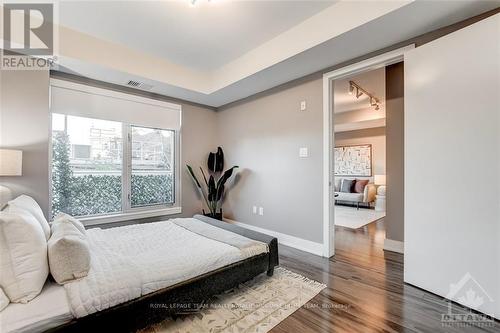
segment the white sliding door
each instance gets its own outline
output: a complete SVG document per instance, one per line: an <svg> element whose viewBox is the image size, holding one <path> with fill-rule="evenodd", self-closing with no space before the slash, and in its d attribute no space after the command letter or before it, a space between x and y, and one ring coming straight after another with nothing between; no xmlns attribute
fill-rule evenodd
<svg viewBox="0 0 500 333"><path fill-rule="evenodd" d="M405 282L412 284L500 319L500 82L500 13L477 23L408 52L405 57Z"/></svg>

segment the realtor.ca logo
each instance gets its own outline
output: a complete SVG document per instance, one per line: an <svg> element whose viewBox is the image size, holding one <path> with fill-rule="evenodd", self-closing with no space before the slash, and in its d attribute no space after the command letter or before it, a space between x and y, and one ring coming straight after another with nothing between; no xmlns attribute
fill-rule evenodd
<svg viewBox="0 0 500 333"><path fill-rule="evenodd" d="M54 9L54 3L3 3L3 22L2 26L3 30L3 41L1 59L1 67L5 70L33 70L48 69L55 64L54 52L55 48Z"/></svg>
<svg viewBox="0 0 500 333"><path fill-rule="evenodd" d="M482 286L472 277L470 273L466 273L458 282L450 285L450 290L446 297L447 299L456 301L461 304L466 306L470 309L464 311L455 306L455 310L452 301L448 301L448 312L441 316L443 326L468 327L472 326L487 327L494 327L494 321L493 316L474 311L475 310L484 312L487 303L494 304L494 300L490 297Z"/></svg>

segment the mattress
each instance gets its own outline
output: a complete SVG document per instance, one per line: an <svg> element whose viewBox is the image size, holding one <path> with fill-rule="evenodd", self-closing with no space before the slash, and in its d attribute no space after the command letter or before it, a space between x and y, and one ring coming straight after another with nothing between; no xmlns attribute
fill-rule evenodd
<svg viewBox="0 0 500 333"><path fill-rule="evenodd" d="M209 238L172 223L163 221L154 223L140 224L108 229L92 229L87 232L91 253L91 267L87 277L64 285L68 296L71 312L77 318L85 316L164 288L245 259L249 256L267 252L265 245L256 252L249 253L229 244ZM195 223L203 223L198 220L188 219ZM242 237L235 234L234 237Z"/></svg>
<svg viewBox="0 0 500 333"><path fill-rule="evenodd" d="M25 304L17 303L10 303L4 310L0 312L0 332L4 333L25 332L41 332L63 324L72 320L73 316L71 312L64 287L59 285L54 282L47 282L39 295L29 302Z"/></svg>

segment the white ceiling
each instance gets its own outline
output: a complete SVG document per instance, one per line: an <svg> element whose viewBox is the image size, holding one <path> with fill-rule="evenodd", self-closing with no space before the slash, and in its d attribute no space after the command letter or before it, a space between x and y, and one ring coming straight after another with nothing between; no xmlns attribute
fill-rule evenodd
<svg viewBox="0 0 500 333"><path fill-rule="evenodd" d="M469 0L447 1L339 1L335 2L295 1L253 1L231 2L227 0L210 4L200 0L198 7L190 8L186 0L174 2L103 1L62 1L60 5L60 70L112 83L123 84L132 78L153 85L152 92L217 107L271 88L289 81L394 44L500 6L500 0L485 1ZM67 24L73 29L64 29Z"/></svg>
<svg viewBox="0 0 500 333"><path fill-rule="evenodd" d="M353 81L367 91L375 96L380 102L379 113L385 113L385 68L380 68L349 77L344 79L334 81L334 112L339 113L356 111L366 109L373 109L370 105L368 96L364 94L358 98L356 97L355 90L353 94L349 94L349 81Z"/></svg>
<svg viewBox="0 0 500 333"><path fill-rule="evenodd" d="M333 89L335 120L334 132L339 132L356 130L379 127L385 126L386 111L385 96L386 85L385 84L385 68L379 68L342 79L334 81ZM357 99L355 90L352 95L349 92L349 81L353 81L367 91L375 96L380 102L380 109L375 111L374 107L370 106L369 99L365 93Z"/></svg>
<svg viewBox="0 0 500 333"><path fill-rule="evenodd" d="M334 3L332 0L312 1L249 1L199 0L195 6L191 6L188 0L176 1L62 1L59 6L60 24L73 29L113 42L130 46L169 60L175 63L198 70L210 70L218 68L282 33Z"/></svg>
<svg viewBox="0 0 500 333"><path fill-rule="evenodd" d="M334 133L338 133L342 132L362 130L365 129L385 127L386 125L386 119L384 118L377 118L379 119L374 119L362 121L344 123L338 124L336 123L334 126Z"/></svg>

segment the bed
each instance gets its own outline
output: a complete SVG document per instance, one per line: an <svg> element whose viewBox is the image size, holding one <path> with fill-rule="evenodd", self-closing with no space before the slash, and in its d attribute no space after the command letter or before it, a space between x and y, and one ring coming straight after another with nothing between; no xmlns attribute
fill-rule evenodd
<svg viewBox="0 0 500 333"><path fill-rule="evenodd" d="M12 303L0 313L1 332L80 332L99 331L132 332L158 322L173 314L194 308L212 296L232 288L264 272L271 276L278 261L278 250L276 238L196 214L192 219L180 219L106 229L92 229L88 231L92 254L92 265L87 277L61 286L48 280L41 294L27 304ZM242 243L253 244L242 248Z"/></svg>

